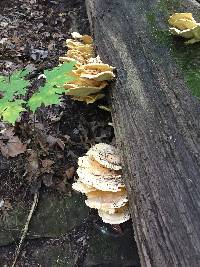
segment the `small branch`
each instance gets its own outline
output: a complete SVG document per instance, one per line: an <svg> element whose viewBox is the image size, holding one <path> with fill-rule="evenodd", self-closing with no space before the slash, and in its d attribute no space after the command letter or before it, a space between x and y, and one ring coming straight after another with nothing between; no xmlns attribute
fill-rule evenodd
<svg viewBox="0 0 200 267"><path fill-rule="evenodd" d="M20 241L15 253L15 257L13 263L11 267L14 267L18 258L19 254L20 254L22 245L27 233L30 221L32 217L34 211L38 203L39 196L39 192L37 192L34 194L34 198L31 209L28 216L27 220L24 227Z"/></svg>

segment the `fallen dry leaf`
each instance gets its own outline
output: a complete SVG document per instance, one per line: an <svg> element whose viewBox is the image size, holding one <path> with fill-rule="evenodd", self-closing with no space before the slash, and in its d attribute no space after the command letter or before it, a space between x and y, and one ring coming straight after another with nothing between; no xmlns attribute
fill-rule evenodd
<svg viewBox="0 0 200 267"><path fill-rule="evenodd" d="M2 130L0 133L1 133L0 140L0 149L3 156L7 158L12 157L14 157L25 152L26 151L26 147L27 145L22 143L18 137L14 135L14 128L9 128Z"/></svg>
<svg viewBox="0 0 200 267"><path fill-rule="evenodd" d="M37 128L37 137L36 139L43 151L47 154L48 154L49 148L53 148L56 145L62 149L63 151L65 147L65 145L64 141L63 141L59 138L53 136L49 134L49 136L43 129Z"/></svg>
<svg viewBox="0 0 200 267"><path fill-rule="evenodd" d="M45 186L49 187L53 185L53 174L45 174L42 176L42 180Z"/></svg>
<svg viewBox="0 0 200 267"><path fill-rule="evenodd" d="M47 141L50 147L52 147L57 144L63 151L65 147L65 146L64 142L60 139L52 136L50 135L47 136Z"/></svg>
<svg viewBox="0 0 200 267"><path fill-rule="evenodd" d="M12 208L12 206L10 202L8 201L10 200L5 200L4 203L3 207L7 210L13 209Z"/></svg>
<svg viewBox="0 0 200 267"><path fill-rule="evenodd" d="M66 193L68 192L69 193L67 189L66 185L64 181L59 182L56 186L56 189L61 192Z"/></svg>
<svg viewBox="0 0 200 267"><path fill-rule="evenodd" d="M75 169L73 166L69 168L65 171L65 174L68 180L72 179L74 175L75 171Z"/></svg>
<svg viewBox="0 0 200 267"><path fill-rule="evenodd" d="M54 161L47 159L43 160L41 162L43 168L47 169L51 168L51 167L54 163Z"/></svg>
<svg viewBox="0 0 200 267"><path fill-rule="evenodd" d="M27 158L28 164L27 162L26 168L27 180L30 181L34 178L34 180L36 180L40 173L39 168L39 162L37 154L37 152L33 150L29 149L28 152L28 154L29 154Z"/></svg>
<svg viewBox="0 0 200 267"><path fill-rule="evenodd" d="M52 178L53 178L54 171L52 170L52 166L55 162L53 160L47 159L42 160L38 159L38 156L36 151L29 149L31 150L28 150L29 155L27 158L28 162L26 166L27 173L26 171L27 179L28 181L33 183L33 185L36 185L36 191L38 186L40 187L41 183L42 180L44 184L49 187L50 186L53 184ZM39 176L41 178L38 180Z"/></svg>

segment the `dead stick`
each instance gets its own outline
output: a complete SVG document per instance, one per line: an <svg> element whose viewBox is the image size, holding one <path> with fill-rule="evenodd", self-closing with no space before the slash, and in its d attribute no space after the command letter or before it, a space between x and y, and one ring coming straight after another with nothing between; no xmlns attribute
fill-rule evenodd
<svg viewBox="0 0 200 267"><path fill-rule="evenodd" d="M14 267L15 265L21 250L22 245L27 233L30 221L32 217L34 211L37 205L39 197L39 192L38 192L34 194L34 198L32 206L27 219L26 223L24 227L20 241L15 253L15 257L13 263L11 267Z"/></svg>

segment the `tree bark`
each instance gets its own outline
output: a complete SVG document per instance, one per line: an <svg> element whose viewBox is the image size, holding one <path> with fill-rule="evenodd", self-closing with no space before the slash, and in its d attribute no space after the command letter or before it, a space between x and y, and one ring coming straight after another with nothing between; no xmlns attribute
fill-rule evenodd
<svg viewBox="0 0 200 267"><path fill-rule="evenodd" d="M186 7L193 8L194 14L198 14L200 7L197 1L153 0L149 1L135 0L86 0L87 9L91 27L94 36L97 52L103 60L117 68L117 78L115 83L112 87L112 112L117 143L121 152L123 164L123 171L129 198L130 210L141 262L142 266L165 267L163 266L200 267L200 261L200 141L200 101L191 95L190 90L184 81L182 72L176 62L171 51L171 46L158 37L158 29L167 29L165 16L169 7L169 13L179 10L187 12ZM190 49L199 49L199 45L193 45ZM161 3L167 8L165 13ZM165 30L160 35L165 38ZM151 25L152 18L155 23Z"/></svg>

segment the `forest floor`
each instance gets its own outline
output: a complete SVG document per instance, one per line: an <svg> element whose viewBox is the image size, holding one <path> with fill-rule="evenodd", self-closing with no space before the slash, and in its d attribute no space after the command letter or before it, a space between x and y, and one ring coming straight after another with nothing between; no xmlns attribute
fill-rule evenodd
<svg viewBox="0 0 200 267"><path fill-rule="evenodd" d="M14 128L9 128L20 140L25 146L23 153L13 158L8 153L6 158L0 152L0 266L11 266L13 261L16 247L19 242L22 230L27 219L33 200L33 194L39 191L39 203L34 214L16 266L46 267L67 266L100 266L104 267L119 266L139 266L136 246L133 242L133 233L131 223L125 223L120 229L115 229L108 225L102 223L95 212L89 210L84 204L84 200L80 194L72 192L71 185L76 176L77 158L82 155L94 144L100 142L112 143L114 139L113 127L108 124L111 120L110 112L98 109L98 103L108 104L109 97L96 104L88 105L71 100L69 97L65 97L61 106L53 106L46 108L41 108L37 111L35 119L31 114L24 114L21 120L17 122ZM2 0L0 10L0 73L7 74L17 69L28 68L31 72L29 78L31 82L29 94L38 88L38 75L42 73L44 69L54 68L58 63L58 58L66 52L65 41L74 30L84 34L89 34L89 26L83 0ZM0 135L0 146L8 145L9 140L5 140ZM6 127L5 123L0 123L0 131ZM37 160L38 156L40 161L40 169Z"/></svg>

